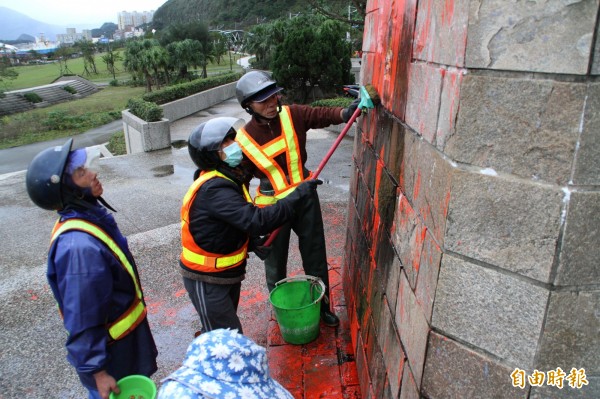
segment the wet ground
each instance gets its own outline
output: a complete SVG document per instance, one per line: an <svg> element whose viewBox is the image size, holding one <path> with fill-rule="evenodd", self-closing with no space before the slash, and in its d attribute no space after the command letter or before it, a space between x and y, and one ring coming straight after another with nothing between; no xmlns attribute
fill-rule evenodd
<svg viewBox="0 0 600 399"><path fill-rule="evenodd" d="M117 211L116 218L122 231L128 238L140 271L142 285L148 303L149 319L159 350L159 371L152 377L157 383L180 365L187 348L200 324L178 274L179 238L179 211L182 198L191 183L194 168L184 144L192 128L209 118L219 116L249 117L233 99L171 124L173 147L166 150L100 159L100 176L105 190L104 197ZM0 175L0 324L0 399L17 398L85 398L86 394L72 368L65 359L64 332L45 278L45 257L55 214L38 208L29 201L25 188L25 170ZM246 278L242 285L242 295L239 312L246 335L267 348L272 375L298 398L359 398L360 394L341 283L341 268L344 248L353 138L346 137L319 176L326 183L319 187L326 233L333 306L343 323L337 328L321 326L319 337L307 345L290 345L283 341L268 298L262 261L251 254ZM335 139L338 133L319 129L310 132L308 141L309 167L315 169ZM290 253L289 274L302 274L301 262L293 239ZM89 139L84 136L75 138L76 144Z"/></svg>

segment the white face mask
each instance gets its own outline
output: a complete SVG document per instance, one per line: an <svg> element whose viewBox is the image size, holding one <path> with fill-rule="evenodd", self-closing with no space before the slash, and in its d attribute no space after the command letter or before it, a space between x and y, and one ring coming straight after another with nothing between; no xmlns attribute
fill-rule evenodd
<svg viewBox="0 0 600 399"><path fill-rule="evenodd" d="M238 143L234 142L228 146L223 148L222 152L223 151L226 157L225 156L224 162L229 166L233 168L237 167L241 162L243 157L243 153Z"/></svg>

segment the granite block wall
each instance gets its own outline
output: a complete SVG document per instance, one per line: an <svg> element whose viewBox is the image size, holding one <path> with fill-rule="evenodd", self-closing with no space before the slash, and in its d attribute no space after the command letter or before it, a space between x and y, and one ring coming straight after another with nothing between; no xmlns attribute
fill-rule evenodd
<svg viewBox="0 0 600 399"><path fill-rule="evenodd" d="M369 0L365 24L361 82L376 87L382 103L361 117L355 135L344 274L344 288L363 398L600 398L600 156L600 45L599 0Z"/></svg>

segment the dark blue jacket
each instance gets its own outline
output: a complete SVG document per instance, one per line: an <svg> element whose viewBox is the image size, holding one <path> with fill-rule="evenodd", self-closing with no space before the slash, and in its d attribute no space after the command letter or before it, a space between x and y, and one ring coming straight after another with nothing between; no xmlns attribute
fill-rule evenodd
<svg viewBox="0 0 600 399"><path fill-rule="evenodd" d="M67 231L60 235L51 245L48 256L47 279L63 316L64 326L68 333L66 344L68 361L74 366L83 385L88 388L97 389L93 374L104 369L117 380L127 375L135 374L152 375L157 369L156 359L157 350L146 318L133 332L122 339L113 342L109 337L106 324L112 322L125 312L135 297L135 289L131 277L112 253L101 241L87 233L79 231ZM127 256L137 272L125 238L121 233L112 215L102 205L96 204L90 209L72 209L59 212L61 222L73 218L80 218L95 224L112 237Z"/></svg>

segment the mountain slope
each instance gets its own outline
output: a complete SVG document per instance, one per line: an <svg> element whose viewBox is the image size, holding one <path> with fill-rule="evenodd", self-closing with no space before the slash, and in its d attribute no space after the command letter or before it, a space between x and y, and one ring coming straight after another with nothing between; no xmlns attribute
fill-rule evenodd
<svg viewBox="0 0 600 399"><path fill-rule="evenodd" d="M272 0L268 1L260 0L169 0L157 9L154 15L153 23L158 29L176 23L185 23L200 20L208 23L210 27L228 29L247 27L262 22L269 22L299 11L305 11L308 7L303 0Z"/></svg>
<svg viewBox="0 0 600 399"><path fill-rule="evenodd" d="M0 7L0 39L9 40L15 40L22 34L26 34L32 36L39 37L42 32L47 40L56 40L56 34L64 33L66 32L64 27L41 22L31 18L26 15L5 7Z"/></svg>

